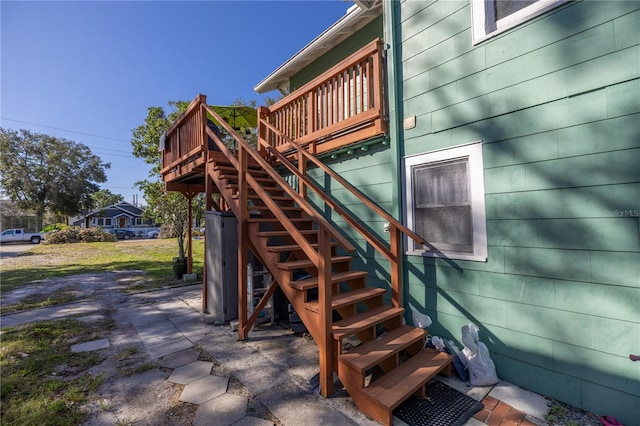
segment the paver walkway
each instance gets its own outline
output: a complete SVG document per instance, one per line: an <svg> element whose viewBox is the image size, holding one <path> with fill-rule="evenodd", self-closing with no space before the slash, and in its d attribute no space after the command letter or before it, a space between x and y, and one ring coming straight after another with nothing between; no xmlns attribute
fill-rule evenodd
<svg viewBox="0 0 640 426"><path fill-rule="evenodd" d="M237 341L237 334L227 326L215 326L204 322L201 313L201 285L191 286L134 294L118 302L118 315L125 315L135 332L136 337L141 341L151 359L158 360L163 367L173 370L166 381L183 385L179 400L198 405L193 425L273 425L273 421L253 416L252 404L259 403L284 425L379 425L358 411L348 397L322 398L311 384L311 379L317 374L318 354L315 344L277 325L256 327L245 341ZM545 398L503 382L494 387L472 388L453 377L442 380L460 391L484 402L486 408L467 422L467 426L487 424L523 425L544 424L543 418L548 409ZM11 326L44 318L60 318L71 315L90 314L104 305L90 300L84 302L3 316L1 327ZM198 360L202 351L206 351L215 362L243 385L250 394L245 397L229 391L229 377L212 374L214 362ZM89 350L104 347L105 342L97 341L88 346ZM400 420L395 419L393 424L404 425Z"/></svg>

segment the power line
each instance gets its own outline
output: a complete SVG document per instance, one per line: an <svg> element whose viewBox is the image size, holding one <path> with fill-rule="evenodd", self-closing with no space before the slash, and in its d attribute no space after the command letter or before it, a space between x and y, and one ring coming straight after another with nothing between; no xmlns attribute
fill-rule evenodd
<svg viewBox="0 0 640 426"><path fill-rule="evenodd" d="M25 124L52 129L66 132L104 139L109 140L129 143L130 141L104 136L97 135L83 132L66 129L35 123L8 118L4 117L0 117L1 120L5 120ZM117 152L130 153L129 151L109 149L107 148L101 148L95 147L95 149L100 149Z"/></svg>

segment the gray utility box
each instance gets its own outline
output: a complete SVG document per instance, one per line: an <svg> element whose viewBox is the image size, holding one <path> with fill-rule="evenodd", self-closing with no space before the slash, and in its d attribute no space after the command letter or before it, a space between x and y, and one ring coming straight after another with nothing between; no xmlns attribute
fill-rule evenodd
<svg viewBox="0 0 640 426"><path fill-rule="evenodd" d="M207 283L207 313L211 315L215 322L227 322L238 318L238 282L237 249L238 245L237 238L237 218L230 212L214 212L206 211L205 216L206 259Z"/></svg>

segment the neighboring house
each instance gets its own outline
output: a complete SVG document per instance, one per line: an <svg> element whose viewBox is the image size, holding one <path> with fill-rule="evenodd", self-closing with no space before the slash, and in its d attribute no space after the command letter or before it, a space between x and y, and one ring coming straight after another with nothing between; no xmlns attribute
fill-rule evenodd
<svg viewBox="0 0 640 426"><path fill-rule="evenodd" d="M150 227L154 226L153 220L145 220L142 216L142 209L132 204L123 201L100 209L89 212L71 222L71 226L78 226L82 228L100 227L106 229L126 228L131 230L144 232Z"/></svg>
<svg viewBox="0 0 640 426"><path fill-rule="evenodd" d="M362 378L353 373L362 360L348 360L328 349L342 330L325 309L350 286L351 268L367 272L366 285L386 289L385 300L406 309L405 318L411 324L410 307L427 314L434 320L428 332L461 343L461 327L472 322L480 327L480 339L487 345L502 379L595 413L613 415L624 424L639 425L640 363L629 361L629 354L640 354L640 66L640 3L632 1L415 1L389 2L358 0L346 15L255 86L259 93L281 88L292 93L271 107L259 109L259 151L301 194L295 205L284 204L295 196L272 177L269 166L232 159L230 153L214 153L178 133L200 135L206 132L206 98L198 97L167 133L162 175L169 191L220 193L224 202L217 209L231 209L239 220L239 241L255 250L320 346L320 388L327 387L334 364L356 404L373 417L388 424L387 407L362 396L372 390L351 388ZM309 302L305 289L329 283L332 266L343 289ZM349 239L346 244L308 210L299 212L305 198ZM352 259L332 258L325 242L330 238L339 248L355 248ZM311 280L292 283L292 270L310 264ZM324 164L304 160L290 141L296 141ZM263 219L249 218L242 194L249 198ZM276 151L296 160L298 171L286 169ZM337 309L345 320L362 312L351 305ZM240 339L244 338L251 323L240 313ZM306 244L302 238L317 231L319 242ZM343 187L342 179L359 189L364 198ZM367 206L368 202L391 213L389 218ZM288 249L295 262L278 257ZM273 240L273 235L288 239L284 245ZM313 222L307 230L296 223ZM239 249L239 265L247 259ZM255 191L262 181L266 191ZM390 244L381 248L377 238ZM314 184L325 194L312 191ZM274 230L262 230L265 222Z"/></svg>
<svg viewBox="0 0 640 426"><path fill-rule="evenodd" d="M24 228L25 230L40 231L36 229L37 224L37 216L32 212L28 212L21 209L16 206L15 203L9 200L0 200L0 230L15 228Z"/></svg>

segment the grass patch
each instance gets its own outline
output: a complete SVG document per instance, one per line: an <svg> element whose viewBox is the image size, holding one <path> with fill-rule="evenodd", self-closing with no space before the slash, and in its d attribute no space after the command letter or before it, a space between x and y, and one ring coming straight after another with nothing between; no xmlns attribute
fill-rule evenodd
<svg viewBox="0 0 640 426"><path fill-rule="evenodd" d="M49 425L80 424L87 414L80 408L103 381L102 375L94 376L84 373L87 369L102 362L102 358L98 354L91 352L72 353L70 348L73 343L95 340L105 335L114 325L110 322L104 321L91 324L86 324L76 320L69 319L65 320L39 322L8 329L3 332L0 350L1 416L3 425L19 425L32 424Z"/></svg>
<svg viewBox="0 0 640 426"><path fill-rule="evenodd" d="M0 306L0 314L5 314L27 310L41 308L54 305L68 303L75 299L75 293L70 289L62 289L53 294L36 294L26 297L16 304Z"/></svg>
<svg viewBox="0 0 640 426"><path fill-rule="evenodd" d="M173 273L173 259L178 252L176 239L145 239L123 242L78 243L53 245L41 244L14 258L3 259L3 267L0 273L0 292L6 292L32 282L40 280L86 273L105 272L120 270L142 270L145 274L144 280L123 284L130 290L140 290L160 287L176 283ZM193 240L193 271L197 274L202 275L204 240Z"/></svg>

